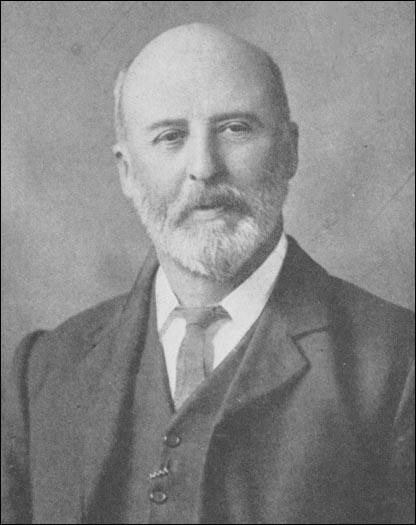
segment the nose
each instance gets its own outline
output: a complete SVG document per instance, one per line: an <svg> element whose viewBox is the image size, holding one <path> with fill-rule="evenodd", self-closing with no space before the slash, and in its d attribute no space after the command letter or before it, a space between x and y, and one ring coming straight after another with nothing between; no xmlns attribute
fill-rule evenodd
<svg viewBox="0 0 416 525"><path fill-rule="evenodd" d="M190 139L188 143L187 176L193 181L207 181L215 178L219 176L221 169L221 162L219 152L215 144L214 137L211 136L209 131L196 131Z"/></svg>

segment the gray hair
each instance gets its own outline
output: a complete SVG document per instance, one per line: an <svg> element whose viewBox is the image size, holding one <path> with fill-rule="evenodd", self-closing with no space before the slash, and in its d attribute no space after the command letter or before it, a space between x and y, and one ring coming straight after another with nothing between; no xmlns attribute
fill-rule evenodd
<svg viewBox="0 0 416 525"><path fill-rule="evenodd" d="M123 103L123 89L126 76L130 66L134 60L134 58L124 65L117 77L113 91L115 104L114 109L114 119L115 131L116 139L118 143L125 141L127 138L127 132L125 122L125 117Z"/></svg>

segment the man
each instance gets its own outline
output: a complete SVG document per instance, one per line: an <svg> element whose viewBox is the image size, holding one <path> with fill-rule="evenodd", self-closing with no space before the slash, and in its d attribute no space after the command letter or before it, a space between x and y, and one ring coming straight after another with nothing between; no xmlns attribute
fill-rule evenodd
<svg viewBox="0 0 416 525"><path fill-rule="evenodd" d="M264 51L210 26L194 24L170 30L151 42L120 75L115 89L117 143L114 148L123 191L133 202L154 245L131 292L73 317L55 330L29 334L16 352L14 380L8 400L8 433L5 442L5 523L412 523L412 314L332 276L310 259L283 229L282 209L289 183L297 168L297 126L291 121L280 70Z"/></svg>

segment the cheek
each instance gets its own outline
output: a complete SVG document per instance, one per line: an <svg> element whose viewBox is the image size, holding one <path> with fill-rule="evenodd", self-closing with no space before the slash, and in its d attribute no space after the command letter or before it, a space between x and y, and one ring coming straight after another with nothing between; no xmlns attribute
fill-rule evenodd
<svg viewBox="0 0 416 525"><path fill-rule="evenodd" d="M229 173L237 185L240 183L254 184L255 185L269 179L279 177L279 160L278 147L265 140L242 146L234 149L227 157L227 165Z"/></svg>
<svg viewBox="0 0 416 525"><path fill-rule="evenodd" d="M179 192L182 178L180 170L171 162L166 159L144 153L140 154L136 154L132 156L132 163L134 183L138 188L145 188L147 192L154 196L169 202L173 200Z"/></svg>

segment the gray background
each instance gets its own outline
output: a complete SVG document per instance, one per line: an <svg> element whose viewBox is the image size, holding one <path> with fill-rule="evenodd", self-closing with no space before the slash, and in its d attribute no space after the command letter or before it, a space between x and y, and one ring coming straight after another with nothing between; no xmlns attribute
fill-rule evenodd
<svg viewBox="0 0 416 525"><path fill-rule="evenodd" d="M331 272L401 305L413 308L413 269L414 107L414 2L82 2L2 2L3 65L2 70L3 107L2 202L3 261L2 296L3 306L2 339L4 364L9 365L12 348L25 333L37 327L53 327L74 313L130 288L148 243L129 203L122 197L110 148L113 142L112 117L112 86L120 66L152 38L169 27L192 21L213 22L266 48L282 67L293 115L300 128L300 166L286 208L286 226L304 248Z"/></svg>

